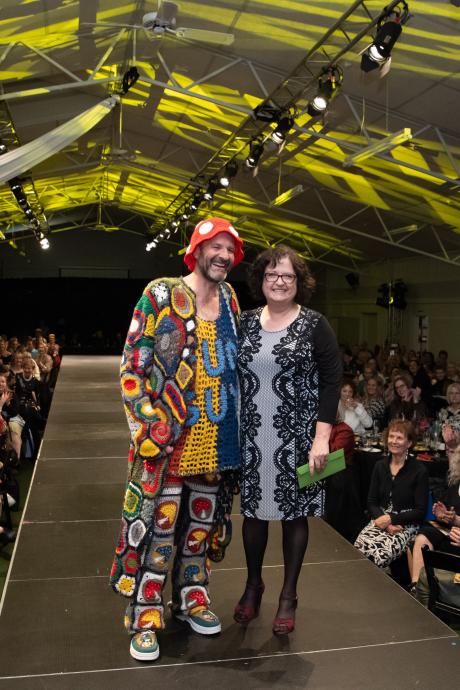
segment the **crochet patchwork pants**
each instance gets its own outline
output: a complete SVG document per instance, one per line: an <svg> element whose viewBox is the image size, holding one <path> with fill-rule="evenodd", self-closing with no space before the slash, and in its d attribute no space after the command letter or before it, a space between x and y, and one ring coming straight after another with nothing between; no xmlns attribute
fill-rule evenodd
<svg viewBox="0 0 460 690"><path fill-rule="evenodd" d="M180 477L168 475L165 479L161 494L156 498L153 522L145 543L135 592L126 612L125 626L130 634L147 629L164 629L164 611L163 592L175 543L177 547L172 572L173 610L186 612L196 606L210 604L207 588L209 576L206 559L207 542L213 519L219 482L218 475L200 475L189 477Z"/></svg>

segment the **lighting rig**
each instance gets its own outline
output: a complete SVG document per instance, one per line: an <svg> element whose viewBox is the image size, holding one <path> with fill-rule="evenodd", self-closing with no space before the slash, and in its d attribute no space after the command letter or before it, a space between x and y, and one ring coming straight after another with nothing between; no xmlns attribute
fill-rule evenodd
<svg viewBox="0 0 460 690"><path fill-rule="evenodd" d="M246 156L243 160L243 169L249 169L256 173L267 144L274 145L281 151L290 132L295 126L296 117L300 116L295 104L305 99L305 87L297 92L287 89L293 72L279 88L287 91L288 97L279 99L275 90L274 94L254 109L250 117L239 130L249 131L251 121L261 122L265 125L246 139L246 147L240 148L236 154L230 147L237 136L241 136L239 131L211 158L206 167L213 171L207 180L203 180L205 169L202 169L183 191L171 203L169 207L175 206L176 211L166 220L167 226L146 246L147 252L156 247L162 239L167 239L180 228L185 231L187 222L197 213L201 204L206 202L210 204L219 190L228 189L239 168L237 157L247 149ZM362 54L361 69L366 72L379 68L391 61L390 54L402 31L402 27L410 17L408 3L404 0L390 2L368 28L361 31L350 41L348 49L355 45L367 35L373 26L377 28L372 42ZM339 94L345 74L337 62L347 51L341 51L336 56L334 61L323 67L316 77L317 85L316 94L308 100L302 113L307 112L312 119L324 116L331 102ZM150 226L153 231L158 228L158 221ZM199 190L190 190L191 185L199 185ZM302 69L306 60L296 70ZM317 50L317 45L308 55ZM218 168L220 162L223 168ZM351 13L351 8L346 16Z"/></svg>

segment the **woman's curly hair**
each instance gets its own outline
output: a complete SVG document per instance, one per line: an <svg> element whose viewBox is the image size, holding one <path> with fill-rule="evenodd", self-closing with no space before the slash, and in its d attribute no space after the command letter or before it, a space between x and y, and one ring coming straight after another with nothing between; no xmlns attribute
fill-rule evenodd
<svg viewBox="0 0 460 690"><path fill-rule="evenodd" d="M306 305L309 301L312 294L316 286L316 282L312 274L306 261L293 249L285 245L279 245L276 247L265 250L257 256L253 263L248 270L248 284L253 298L259 302L263 302L265 298L262 291L262 286L267 266L274 268L281 259L286 257L290 259L297 278L297 290L294 300L301 305Z"/></svg>

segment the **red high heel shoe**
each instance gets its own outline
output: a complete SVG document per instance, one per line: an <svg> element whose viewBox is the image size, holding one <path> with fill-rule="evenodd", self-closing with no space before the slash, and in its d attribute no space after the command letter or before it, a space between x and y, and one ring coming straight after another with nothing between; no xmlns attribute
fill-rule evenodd
<svg viewBox="0 0 460 690"><path fill-rule="evenodd" d="M240 624L245 625L258 616L262 597L265 587L263 582L259 585L255 585L247 583L245 593L248 589L255 594L255 598L254 605L246 605L239 603L235 606L233 619Z"/></svg>
<svg viewBox="0 0 460 690"><path fill-rule="evenodd" d="M274 617L272 629L273 633L277 635L283 635L288 634L294 631L295 627L295 609L297 608L298 598L296 597L280 597L280 600L290 601L292 604L294 612L293 616L289 618L279 617Z"/></svg>

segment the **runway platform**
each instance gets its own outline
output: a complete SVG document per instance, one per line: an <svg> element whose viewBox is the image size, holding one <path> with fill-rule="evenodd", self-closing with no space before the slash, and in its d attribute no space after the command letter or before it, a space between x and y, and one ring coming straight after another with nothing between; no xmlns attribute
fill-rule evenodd
<svg viewBox="0 0 460 690"><path fill-rule="evenodd" d="M285 638L275 638L270 631L282 579L280 532L277 524L272 525L264 572L266 588L260 616L245 630L233 622L232 610L244 588L245 574L239 515L234 517L234 538L224 562L215 568L210 582L213 603L224 624L221 635L207 639L172 621L160 636L161 658L155 663L145 664L132 660L128 651L129 638L121 625L125 602L108 587L108 576L119 523L125 477L128 434L118 386L118 357L68 357L64 359L4 594L0 625L0 690L116 690L136 687L233 688L283 688L393 690L456 687L460 673L459 638L319 519L311 521L311 539L300 580L296 632Z"/></svg>

